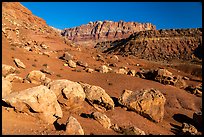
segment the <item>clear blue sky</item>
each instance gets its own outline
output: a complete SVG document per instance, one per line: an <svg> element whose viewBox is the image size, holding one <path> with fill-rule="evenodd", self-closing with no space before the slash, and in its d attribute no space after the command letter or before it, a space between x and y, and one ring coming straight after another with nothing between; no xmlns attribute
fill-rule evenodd
<svg viewBox="0 0 204 137"><path fill-rule="evenodd" d="M78 26L89 23L90 21L105 20L119 21L120 20L127 21L125 22L132 21L142 23L147 23L147 22L151 23L155 25L157 29L183 28L202 28L202 2L21 2L21 4L31 10L33 14L46 20L47 24L56 28L62 29L67 28Z"/></svg>

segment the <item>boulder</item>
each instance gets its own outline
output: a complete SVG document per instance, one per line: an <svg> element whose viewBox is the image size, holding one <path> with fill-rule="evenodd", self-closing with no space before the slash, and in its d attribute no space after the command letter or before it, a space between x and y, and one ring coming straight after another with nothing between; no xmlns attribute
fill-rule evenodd
<svg viewBox="0 0 204 137"><path fill-rule="evenodd" d="M22 60L15 58L14 61L17 67L25 69L26 67L23 62L20 61Z"/></svg>
<svg viewBox="0 0 204 137"><path fill-rule="evenodd" d="M109 118L104 114L100 112L94 112L90 115L92 115L94 119L100 123L103 127L109 129L111 126L111 122Z"/></svg>
<svg viewBox="0 0 204 137"><path fill-rule="evenodd" d="M84 132L79 122L72 116L71 115L67 121L66 126L66 134L71 135L84 135Z"/></svg>
<svg viewBox="0 0 204 137"><path fill-rule="evenodd" d="M2 74L4 77L8 75L8 74L12 74L16 72L16 69L13 67L9 65L3 64L2 65Z"/></svg>
<svg viewBox="0 0 204 137"><path fill-rule="evenodd" d="M7 75L5 79L6 79L11 82L14 82L23 83L23 78L20 77L15 74L11 74Z"/></svg>
<svg viewBox="0 0 204 137"><path fill-rule="evenodd" d="M166 100L163 94L159 91L151 88L152 89L143 89L139 91L135 91L125 90L124 91L119 99L118 99L120 104L126 107L130 110L134 111L147 118L155 122L160 122L163 120L164 112L164 105Z"/></svg>
<svg viewBox="0 0 204 137"><path fill-rule="evenodd" d="M26 78L30 83L37 84L44 84L45 78L46 80L46 75L40 71L36 70L31 71L29 74L28 74Z"/></svg>
<svg viewBox="0 0 204 137"><path fill-rule="evenodd" d="M85 83L81 83L80 81L80 83L83 88L86 95L86 98L91 105L93 105L96 109L103 110L110 110L114 109L114 103L111 97L106 93L104 89L98 86L90 85Z"/></svg>
<svg viewBox="0 0 204 137"><path fill-rule="evenodd" d="M9 82L11 81L9 81L3 77L2 78L2 98L3 98L10 94L12 90L12 84Z"/></svg>
<svg viewBox="0 0 204 137"><path fill-rule="evenodd" d="M49 90L46 86L40 85L40 86L29 88L25 90L18 92L14 92L4 98L3 101L15 108L16 110L30 114L30 115L38 117L44 121L50 124L52 124L57 118L61 118L62 116L62 111L60 106L58 102L57 103L57 98L55 94L52 90Z"/></svg>
<svg viewBox="0 0 204 137"><path fill-rule="evenodd" d="M68 62L69 67L74 68L76 68L76 63L74 61L70 60Z"/></svg>
<svg viewBox="0 0 204 137"><path fill-rule="evenodd" d="M71 81L64 79L60 79L62 80L55 80L51 82L48 84L48 88L53 91L56 95L58 99L58 100L62 105L66 107L66 109L75 109L75 110L79 109L83 106L82 104L84 101L86 96L83 89L81 85L76 82Z"/></svg>

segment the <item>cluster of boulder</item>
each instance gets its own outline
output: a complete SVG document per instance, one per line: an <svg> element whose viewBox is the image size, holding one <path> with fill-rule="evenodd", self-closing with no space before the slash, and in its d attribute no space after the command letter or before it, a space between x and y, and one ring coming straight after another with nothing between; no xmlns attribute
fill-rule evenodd
<svg viewBox="0 0 204 137"><path fill-rule="evenodd" d="M2 80L2 100L17 111L23 112L39 118L48 123L52 124L58 119L63 117L63 113L62 108L68 111L73 111L81 109L83 106L83 102L87 101L91 105L98 111L92 113L91 116L94 120L98 121L104 128L110 129L110 128L119 133L127 134L128 129L120 128L117 129L104 112L114 110L115 105L113 99L108 95L104 89L98 86L92 85L85 83L80 82L76 82L64 79L56 80L52 80L48 78L45 74L38 70L34 70L29 73L24 80L31 83L38 85L36 86L22 91L16 92L12 92L12 82L6 79L7 76L12 74L15 72L15 68L4 64L2 68L4 73ZM163 120L164 110L165 98L161 92L155 89L145 89L140 91L135 91L125 90L123 94L118 99L120 104L128 109L133 111L155 122L159 122ZM84 134L83 130L78 126L80 125L74 117L70 117L67 123L67 133L74 134ZM134 127L131 132L131 134L136 134L137 127ZM76 128L70 129L76 126L69 124L74 123L77 125L77 132ZM144 134L143 132L140 134Z"/></svg>
<svg viewBox="0 0 204 137"><path fill-rule="evenodd" d="M136 76L142 78L150 80L153 80L161 83L167 85L171 85L181 88L185 88L186 86L186 84L182 77L180 75L176 76L172 74L172 73L165 69L157 69L153 70L144 70L136 73Z"/></svg>

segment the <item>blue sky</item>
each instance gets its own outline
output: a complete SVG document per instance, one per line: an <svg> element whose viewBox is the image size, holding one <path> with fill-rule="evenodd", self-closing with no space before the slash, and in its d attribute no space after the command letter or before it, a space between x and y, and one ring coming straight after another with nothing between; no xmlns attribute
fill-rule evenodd
<svg viewBox="0 0 204 137"><path fill-rule="evenodd" d="M56 28L62 29L74 27L89 23L91 21L104 20L108 20L117 21L122 20L127 22L132 21L142 23L146 23L148 22L156 25L156 29L184 28L202 28L202 2L21 2L21 4L31 10L33 14L46 20L47 24Z"/></svg>

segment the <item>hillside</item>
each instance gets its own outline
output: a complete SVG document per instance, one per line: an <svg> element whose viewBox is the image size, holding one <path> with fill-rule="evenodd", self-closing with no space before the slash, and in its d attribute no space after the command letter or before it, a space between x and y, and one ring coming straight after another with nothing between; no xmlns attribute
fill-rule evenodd
<svg viewBox="0 0 204 137"><path fill-rule="evenodd" d="M201 46L202 48L202 30L198 28L199 29L179 29L161 30L157 30L143 31L132 34L127 38L125 39L113 41L108 41L100 43L97 43L95 47L105 53L112 54L117 54L125 56L132 55L144 59L156 61L169 61L174 60L174 59L187 61L192 60L197 60L202 59Z"/></svg>
<svg viewBox="0 0 204 137"><path fill-rule="evenodd" d="M201 69L201 65L194 63L192 67L188 63L184 64L175 61L171 64L143 59L132 55L124 56L121 54L115 55L115 53L125 52L117 46L110 50L106 53L101 52L101 48L96 49L93 45L89 46L76 44L59 34L59 30L47 25L46 21L32 14L33 13L18 2L3 2L2 5L2 134L7 135L108 135L178 135L182 134L201 135L203 131L202 124L202 75L198 73ZM199 29L193 29L183 32L193 38L188 41L194 44L199 42L201 33ZM128 37L136 40L139 38L146 39L146 32L142 31L138 38L135 33ZM151 33L147 36L155 39L152 32L161 32L159 31L146 31ZM180 36L185 35L176 31L174 34ZM200 68L194 68L196 64ZM119 40L123 38L122 34L120 39L118 35ZM84 40L82 36L79 40ZM124 40L129 43L128 39Z"/></svg>

